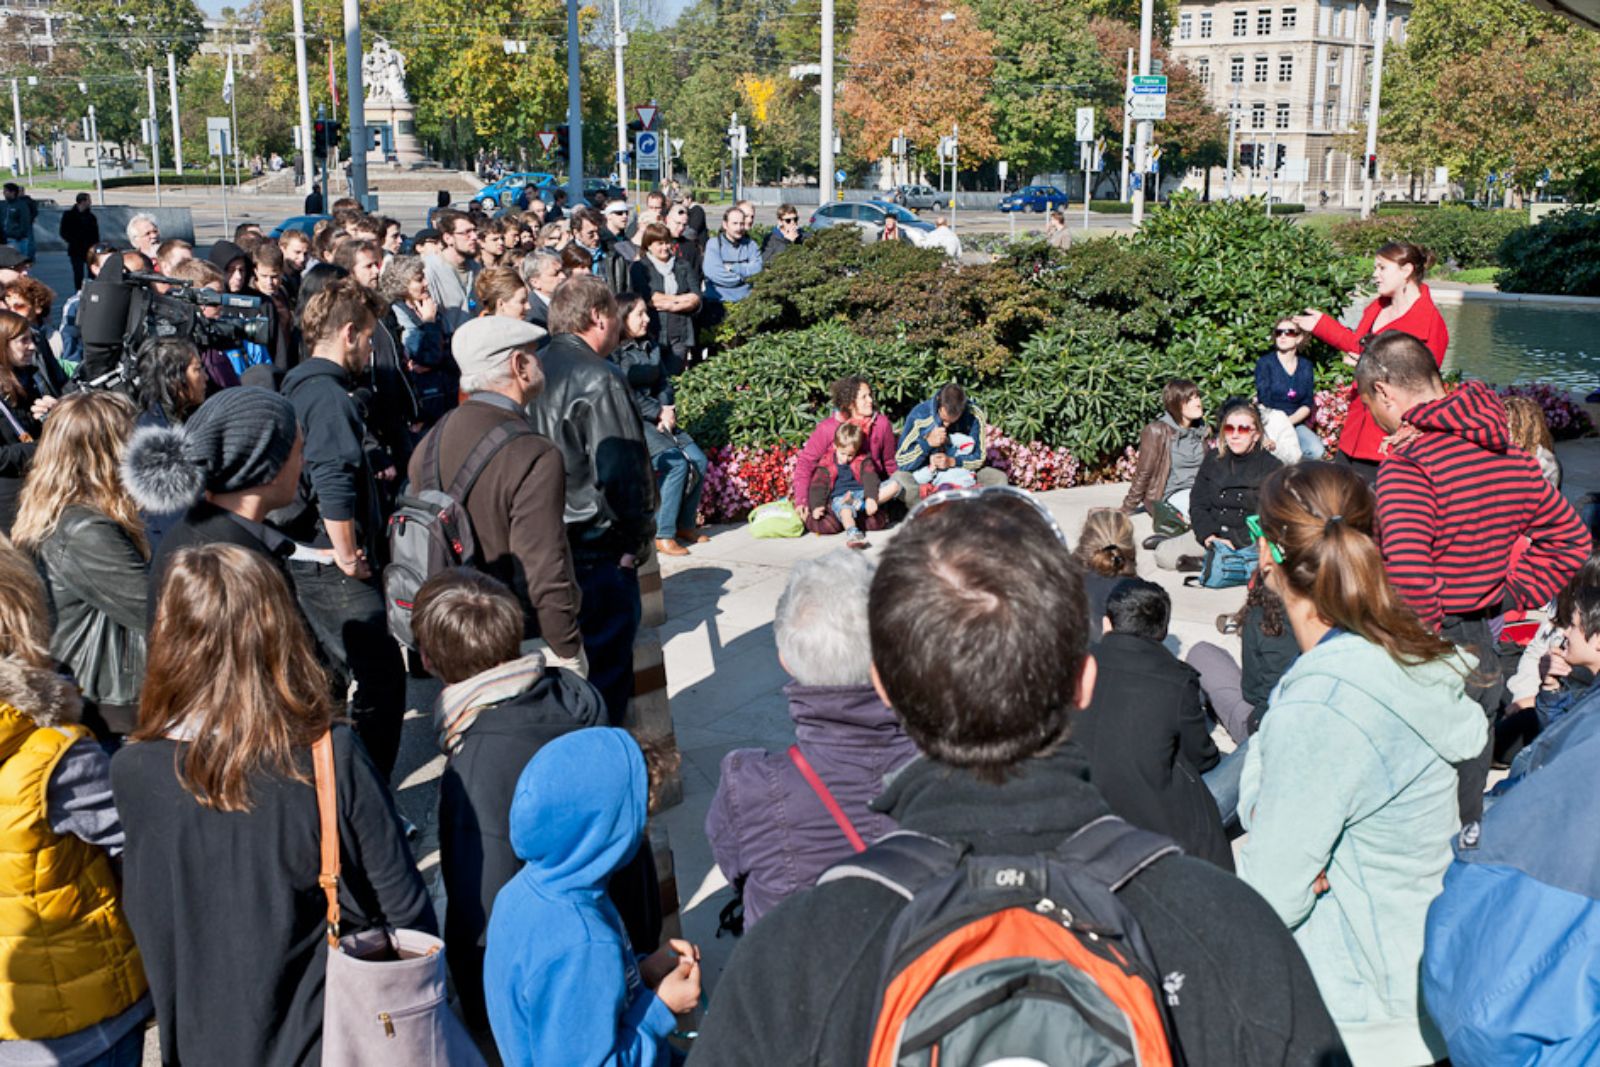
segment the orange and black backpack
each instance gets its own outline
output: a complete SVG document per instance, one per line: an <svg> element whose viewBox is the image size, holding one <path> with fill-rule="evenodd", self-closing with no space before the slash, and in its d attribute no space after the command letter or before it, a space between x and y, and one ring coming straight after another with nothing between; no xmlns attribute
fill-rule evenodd
<svg viewBox="0 0 1600 1067"><path fill-rule="evenodd" d="M819 883L861 878L893 890L908 901L892 927L887 945L868 1067L960 1067L987 1063L1131 1065L1138 1067L1179 1067L1182 1063L1157 969L1136 921L1115 893L1158 859L1182 851L1172 841L1107 815L1086 825L1051 853L1025 856L978 855L937 838L905 830L889 834L858 855L826 871Z"/></svg>

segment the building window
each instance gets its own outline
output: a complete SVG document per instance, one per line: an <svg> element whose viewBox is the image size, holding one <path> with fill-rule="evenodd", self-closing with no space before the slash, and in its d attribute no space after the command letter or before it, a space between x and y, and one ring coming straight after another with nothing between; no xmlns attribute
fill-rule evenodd
<svg viewBox="0 0 1600 1067"><path fill-rule="evenodd" d="M1265 55L1258 55L1254 57L1253 72L1253 80L1257 83L1267 83L1270 64L1269 57Z"/></svg>
<svg viewBox="0 0 1600 1067"><path fill-rule="evenodd" d="M1290 123L1291 105L1286 102L1280 102L1276 105L1275 124L1275 128L1279 130L1288 130Z"/></svg>
<svg viewBox="0 0 1600 1067"><path fill-rule="evenodd" d="M1285 30L1291 30L1295 28L1297 24L1297 8L1291 7L1282 8L1280 20L1280 29Z"/></svg>
<svg viewBox="0 0 1600 1067"><path fill-rule="evenodd" d="M1250 110L1250 129L1255 130L1265 129L1266 124L1266 104L1261 102L1251 103Z"/></svg>
<svg viewBox="0 0 1600 1067"><path fill-rule="evenodd" d="M1293 78L1294 59L1292 54L1283 54L1279 56L1277 81L1282 82L1291 82Z"/></svg>
<svg viewBox="0 0 1600 1067"><path fill-rule="evenodd" d="M1271 9L1259 9L1257 12L1256 31L1257 35L1270 35L1272 29L1273 17L1273 13Z"/></svg>
<svg viewBox="0 0 1600 1067"><path fill-rule="evenodd" d="M1230 58L1230 82L1234 84L1241 84L1244 80L1244 69L1245 61L1243 56L1234 56Z"/></svg>
<svg viewBox="0 0 1600 1067"><path fill-rule="evenodd" d="M1196 72L1199 81L1202 86L1210 87L1212 79L1211 68L1209 58L1202 57L1197 60L1196 67Z"/></svg>
<svg viewBox="0 0 1600 1067"><path fill-rule="evenodd" d="M1213 34L1213 17L1211 12L1207 11L1200 13L1199 28L1199 37L1202 39L1210 39Z"/></svg>
<svg viewBox="0 0 1600 1067"><path fill-rule="evenodd" d="M1179 31L1178 35L1180 40L1188 40L1192 38L1193 20L1191 13L1184 13L1180 15L1179 24Z"/></svg>
<svg viewBox="0 0 1600 1067"><path fill-rule="evenodd" d="M1247 35L1248 27L1249 14L1247 10L1235 10L1233 17L1233 36L1240 37Z"/></svg>
<svg viewBox="0 0 1600 1067"><path fill-rule="evenodd" d="M1341 58L1338 50L1334 49L1329 51L1327 59L1327 75L1326 82L1329 87L1338 87L1341 83Z"/></svg>
<svg viewBox="0 0 1600 1067"><path fill-rule="evenodd" d="M1338 124L1337 109L1337 103L1334 101L1329 101L1326 105L1324 128L1331 130L1336 129Z"/></svg>

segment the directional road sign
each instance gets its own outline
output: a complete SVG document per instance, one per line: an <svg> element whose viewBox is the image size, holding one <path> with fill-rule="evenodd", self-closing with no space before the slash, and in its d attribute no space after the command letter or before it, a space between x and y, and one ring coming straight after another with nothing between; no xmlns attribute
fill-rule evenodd
<svg viewBox="0 0 1600 1067"><path fill-rule="evenodd" d="M1132 91L1130 97L1130 117L1135 121L1162 121L1166 119L1166 111L1168 80L1165 75L1146 75L1132 78Z"/></svg>
<svg viewBox="0 0 1600 1067"><path fill-rule="evenodd" d="M1080 142L1088 142L1094 140L1094 129L1095 115L1093 107L1079 107L1076 112L1076 140Z"/></svg>
<svg viewBox="0 0 1600 1067"><path fill-rule="evenodd" d="M642 170L660 170L660 148L659 135L647 130L636 132L635 155L638 168Z"/></svg>
<svg viewBox="0 0 1600 1067"><path fill-rule="evenodd" d="M848 176L846 171L841 169L836 171L834 177L836 182L841 183L845 182Z"/></svg>

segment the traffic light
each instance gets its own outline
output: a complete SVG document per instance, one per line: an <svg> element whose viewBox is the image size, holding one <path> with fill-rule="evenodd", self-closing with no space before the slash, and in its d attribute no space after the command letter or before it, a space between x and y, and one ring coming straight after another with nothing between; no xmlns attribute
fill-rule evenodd
<svg viewBox="0 0 1600 1067"><path fill-rule="evenodd" d="M325 158L330 148L338 144L341 136L340 124L337 120L329 119L319 119L314 122L313 146L314 158L319 159Z"/></svg>
<svg viewBox="0 0 1600 1067"><path fill-rule="evenodd" d="M1378 156L1374 153L1367 156L1367 176L1372 179L1376 180L1378 176L1377 163Z"/></svg>
<svg viewBox="0 0 1600 1067"><path fill-rule="evenodd" d="M561 124L555 127L555 131L559 150L562 154L568 153L570 149L570 127L566 124Z"/></svg>
<svg viewBox="0 0 1600 1067"><path fill-rule="evenodd" d="M1276 150L1276 156L1274 166L1274 173L1280 173L1284 168L1286 164L1287 146L1283 144L1278 144Z"/></svg>
<svg viewBox="0 0 1600 1067"><path fill-rule="evenodd" d="M1254 169L1255 165L1256 147L1254 143L1245 143L1240 146L1240 163L1242 168L1247 169Z"/></svg>

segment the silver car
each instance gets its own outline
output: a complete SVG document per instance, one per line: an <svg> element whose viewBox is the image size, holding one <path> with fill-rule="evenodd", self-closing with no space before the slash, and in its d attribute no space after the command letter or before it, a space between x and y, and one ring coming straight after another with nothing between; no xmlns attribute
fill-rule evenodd
<svg viewBox="0 0 1600 1067"><path fill-rule="evenodd" d="M910 243L921 246L936 227L918 218L906 209L890 203L875 202L837 202L821 206L811 216L809 227L814 230L844 225L853 226L861 230L864 238L875 238L883 231L885 218L891 214L896 218L900 229Z"/></svg>
<svg viewBox="0 0 1600 1067"><path fill-rule="evenodd" d="M950 202L949 194L942 193L925 184L902 184L897 187L892 198L895 203L912 210L946 210Z"/></svg>

